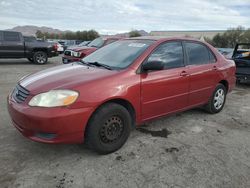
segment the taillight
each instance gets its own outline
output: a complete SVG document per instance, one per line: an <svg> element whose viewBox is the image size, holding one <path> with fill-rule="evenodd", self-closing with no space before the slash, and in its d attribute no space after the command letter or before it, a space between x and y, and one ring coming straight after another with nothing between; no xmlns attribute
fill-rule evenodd
<svg viewBox="0 0 250 188"><path fill-rule="evenodd" d="M82 58L86 56L86 54L82 53L81 53L80 57Z"/></svg>
<svg viewBox="0 0 250 188"><path fill-rule="evenodd" d="M57 52L58 46L58 44L54 44L53 47Z"/></svg>

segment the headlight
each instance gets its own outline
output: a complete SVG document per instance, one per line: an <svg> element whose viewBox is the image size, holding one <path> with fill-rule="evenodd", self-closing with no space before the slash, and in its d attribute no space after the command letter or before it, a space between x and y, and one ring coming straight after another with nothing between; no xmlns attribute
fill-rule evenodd
<svg viewBox="0 0 250 188"><path fill-rule="evenodd" d="M30 100L29 104L30 106L49 107L66 106L71 104L75 102L78 97L78 92L70 90L52 90L45 93L42 93L35 96Z"/></svg>
<svg viewBox="0 0 250 188"><path fill-rule="evenodd" d="M80 57L81 55L81 53L79 52L74 52L73 50L72 55L75 57Z"/></svg>

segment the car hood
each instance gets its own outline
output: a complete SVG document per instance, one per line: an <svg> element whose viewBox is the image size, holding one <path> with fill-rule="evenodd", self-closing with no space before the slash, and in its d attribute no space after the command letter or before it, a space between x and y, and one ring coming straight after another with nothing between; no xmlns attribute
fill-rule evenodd
<svg viewBox="0 0 250 188"><path fill-rule="evenodd" d="M29 90L32 95L33 95L51 90L56 89L73 89L73 88L88 82L104 78L112 75L116 73L116 71L112 71L105 69L94 67L88 67L88 66L77 63L71 63L73 64L62 65L47 69L27 76L20 80L19 83L20 85Z"/></svg>
<svg viewBox="0 0 250 188"><path fill-rule="evenodd" d="M72 50L77 52L88 51L92 51L98 49L94 47L83 46L79 47L80 46L76 46L74 47L69 48L67 49Z"/></svg>

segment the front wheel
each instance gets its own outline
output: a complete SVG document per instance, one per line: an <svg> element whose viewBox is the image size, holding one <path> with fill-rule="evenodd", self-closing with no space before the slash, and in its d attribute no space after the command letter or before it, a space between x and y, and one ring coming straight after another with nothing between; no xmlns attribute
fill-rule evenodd
<svg viewBox="0 0 250 188"><path fill-rule="evenodd" d="M226 100L226 97L227 91L224 85L222 84L218 84L216 87L214 92L211 98L206 106L206 110L210 113L212 113L212 114L220 112L223 108Z"/></svg>
<svg viewBox="0 0 250 188"><path fill-rule="evenodd" d="M122 147L126 141L129 136L132 123L132 119L129 113L126 108L118 104L114 103L108 103L99 108L93 115L89 121L85 136L85 141L90 148L97 152L101 154L107 154L115 151Z"/></svg>
<svg viewBox="0 0 250 188"><path fill-rule="evenodd" d="M35 63L39 64L43 64L47 63L47 59L48 59L47 55L48 54L42 51L37 51L39 52L35 52L33 56L33 59Z"/></svg>

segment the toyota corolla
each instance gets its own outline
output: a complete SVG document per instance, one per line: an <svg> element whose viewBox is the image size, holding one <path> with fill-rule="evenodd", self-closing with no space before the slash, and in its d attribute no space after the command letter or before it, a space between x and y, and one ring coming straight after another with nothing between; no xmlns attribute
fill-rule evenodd
<svg viewBox="0 0 250 188"><path fill-rule="evenodd" d="M149 120L162 116L202 106L210 113L217 113L222 110L226 100L227 93L231 91L235 85L235 65L233 61L225 59L218 51L208 44L197 40L182 38L168 38L140 37L138 38L119 40L96 51L78 62L51 68L22 78L8 97L8 109L14 126L26 137L34 141L46 143L85 143L99 153L105 154L118 150L126 141L129 136L131 129Z"/></svg>

